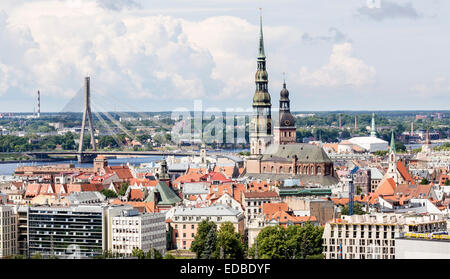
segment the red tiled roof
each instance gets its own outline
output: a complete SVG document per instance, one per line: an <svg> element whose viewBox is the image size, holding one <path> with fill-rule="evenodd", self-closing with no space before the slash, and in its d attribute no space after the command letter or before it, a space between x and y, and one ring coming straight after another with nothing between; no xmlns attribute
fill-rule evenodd
<svg viewBox="0 0 450 279"><path fill-rule="evenodd" d="M143 201L144 199L144 190L142 189L130 189L129 200L132 201Z"/></svg>
<svg viewBox="0 0 450 279"><path fill-rule="evenodd" d="M374 192L380 195L392 195L395 193L396 185L395 181L391 178L388 178L382 182L377 188Z"/></svg>
<svg viewBox="0 0 450 279"><path fill-rule="evenodd" d="M154 202L145 202L129 201L125 202L121 201L118 199L110 200L111 204L121 205L119 204L125 204L133 206L136 209L140 212L144 212L148 213L159 212L159 209L156 207L155 206Z"/></svg>
<svg viewBox="0 0 450 279"><path fill-rule="evenodd" d="M105 167L105 172L108 173L116 173L120 180L129 180L133 178L133 176L128 166L109 166Z"/></svg>
<svg viewBox="0 0 450 279"><path fill-rule="evenodd" d="M265 215L271 215L278 211L288 211L288 206L286 203L282 203L282 202L280 203L264 203L262 206L262 213Z"/></svg>
<svg viewBox="0 0 450 279"><path fill-rule="evenodd" d="M412 184L415 184L415 182L410 175L405 166L401 161L398 161L397 164L397 169L405 180Z"/></svg>
<svg viewBox="0 0 450 279"><path fill-rule="evenodd" d="M141 185L145 187L155 187L157 185L158 181L156 180L152 180L145 178L134 178L129 181L130 185L135 185L139 186Z"/></svg>
<svg viewBox="0 0 450 279"><path fill-rule="evenodd" d="M247 198L272 198L279 197L279 194L273 191L265 191L263 192L245 192L243 193L246 199Z"/></svg>
<svg viewBox="0 0 450 279"><path fill-rule="evenodd" d="M28 184L26 188L25 197L27 198L31 197L35 197L35 196L39 195L41 186L40 184Z"/></svg>

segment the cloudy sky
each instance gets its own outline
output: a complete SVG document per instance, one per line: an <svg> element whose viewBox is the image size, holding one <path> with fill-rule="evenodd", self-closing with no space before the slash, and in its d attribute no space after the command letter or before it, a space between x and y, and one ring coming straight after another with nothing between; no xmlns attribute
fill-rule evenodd
<svg viewBox="0 0 450 279"><path fill-rule="evenodd" d="M205 108L250 107L255 86L254 79L259 31L259 7L262 7L265 46L272 104L277 107L284 71L291 95L292 109L296 111L325 110L363 110L450 109L450 0L347 0L343 1L321 0L281 0L275 1L231 0L1 0L0 8L0 111L33 111L36 105L36 91L41 90L41 112L60 112L82 87L84 77L90 75L95 110L119 110L160 111L183 107L193 110L194 100L202 100Z"/></svg>

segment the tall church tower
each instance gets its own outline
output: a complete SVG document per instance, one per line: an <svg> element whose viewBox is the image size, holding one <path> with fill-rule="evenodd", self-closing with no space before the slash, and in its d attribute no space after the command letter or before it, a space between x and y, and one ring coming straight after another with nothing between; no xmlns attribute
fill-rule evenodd
<svg viewBox="0 0 450 279"><path fill-rule="evenodd" d="M286 83L284 80L283 87L280 93L279 119L278 126L274 127L274 144L281 144L296 143L296 134L295 119L292 115L290 111L290 107L289 92L286 87Z"/></svg>
<svg viewBox="0 0 450 279"><path fill-rule="evenodd" d="M392 178L397 183L399 183L399 177L397 169L397 161L396 150L394 133L392 130L391 138L389 156L389 162L388 171L386 172L386 176Z"/></svg>
<svg viewBox="0 0 450 279"><path fill-rule="evenodd" d="M266 148L272 142L272 130L271 107L271 98L268 89L268 75L266 69L266 58L264 48L262 25L262 16L260 16L260 35L259 48L257 60L257 69L255 77L256 89L253 99L253 115L250 127L250 151L252 155L258 155L263 154Z"/></svg>

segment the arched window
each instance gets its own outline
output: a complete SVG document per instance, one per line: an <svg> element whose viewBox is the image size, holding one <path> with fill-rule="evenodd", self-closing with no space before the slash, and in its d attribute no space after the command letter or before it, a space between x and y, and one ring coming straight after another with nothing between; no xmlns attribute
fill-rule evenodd
<svg viewBox="0 0 450 279"><path fill-rule="evenodd" d="M283 167L281 165L279 168L279 173L283 173Z"/></svg>
<svg viewBox="0 0 450 279"><path fill-rule="evenodd" d="M272 166L271 169L271 173L274 173L274 166Z"/></svg>
<svg viewBox="0 0 450 279"><path fill-rule="evenodd" d="M321 174L322 171L320 166L318 166L316 170L316 174L321 175L322 173Z"/></svg>
<svg viewBox="0 0 450 279"><path fill-rule="evenodd" d="M292 167L289 167L289 173L292 173Z"/></svg>
<svg viewBox="0 0 450 279"><path fill-rule="evenodd" d="M263 173L266 173L266 166L264 166L263 169Z"/></svg>

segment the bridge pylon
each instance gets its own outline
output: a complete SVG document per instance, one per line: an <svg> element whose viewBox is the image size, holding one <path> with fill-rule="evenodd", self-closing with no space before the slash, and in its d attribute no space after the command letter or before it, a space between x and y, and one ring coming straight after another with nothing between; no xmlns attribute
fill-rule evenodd
<svg viewBox="0 0 450 279"><path fill-rule="evenodd" d="M90 101L90 77L85 77L84 88L84 107L80 139L77 158L79 163L83 163L92 162L95 155L89 154L83 154L83 144L84 136L86 125L86 117L88 118L90 135L91 137L91 143L93 151L96 151L96 144L94 134L94 129Z"/></svg>

